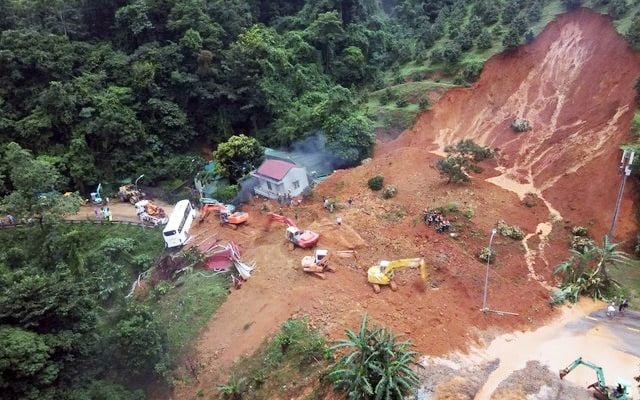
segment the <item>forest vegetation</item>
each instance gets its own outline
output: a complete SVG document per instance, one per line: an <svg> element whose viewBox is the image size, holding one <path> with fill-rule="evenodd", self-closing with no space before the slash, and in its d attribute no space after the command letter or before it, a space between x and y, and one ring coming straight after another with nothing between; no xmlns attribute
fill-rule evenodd
<svg viewBox="0 0 640 400"><path fill-rule="evenodd" d="M428 91L474 83L489 56L529 41L557 14L584 5L609 15L633 48L640 49L640 0L206 0L7 0L0 3L0 214L40 222L27 227L0 231L3 248L0 258L0 391L5 399L135 399L144 397L143 389L150 381L163 381L170 386L173 365L226 294L229 286L224 278L192 279L187 271L178 287L158 284L143 301L125 297L136 275L152 267L163 249L160 231L133 227L61 223L64 216L78 211L80 201L100 183L113 190L122 181L145 173L145 183L171 189L192 178L217 149L222 161L238 146L251 147L251 161L261 147L286 148L311 137L322 136L323 150L333 155L336 168L355 166L371 155L377 132L404 130L421 110L429 109ZM257 165L240 165L231 156L230 168L222 172L235 182ZM198 303L198 292L217 299L205 305ZM187 333L176 330L179 325L192 327Z"/></svg>

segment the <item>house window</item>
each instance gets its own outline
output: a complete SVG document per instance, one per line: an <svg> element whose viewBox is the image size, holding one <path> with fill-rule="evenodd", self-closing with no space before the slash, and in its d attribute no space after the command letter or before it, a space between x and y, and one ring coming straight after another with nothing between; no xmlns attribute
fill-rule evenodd
<svg viewBox="0 0 640 400"><path fill-rule="evenodd" d="M268 181L266 182L268 190L273 190L272 187L271 182Z"/></svg>
<svg viewBox="0 0 640 400"><path fill-rule="evenodd" d="M292 182L294 189L299 189L300 185L299 181L296 181Z"/></svg>

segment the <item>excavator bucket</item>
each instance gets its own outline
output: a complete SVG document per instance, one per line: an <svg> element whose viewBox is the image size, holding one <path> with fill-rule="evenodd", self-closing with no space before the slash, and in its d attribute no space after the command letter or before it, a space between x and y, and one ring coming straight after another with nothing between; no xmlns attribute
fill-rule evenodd
<svg viewBox="0 0 640 400"><path fill-rule="evenodd" d="M561 380L562 379L570 372L566 367L565 369L561 369L559 372L559 376Z"/></svg>

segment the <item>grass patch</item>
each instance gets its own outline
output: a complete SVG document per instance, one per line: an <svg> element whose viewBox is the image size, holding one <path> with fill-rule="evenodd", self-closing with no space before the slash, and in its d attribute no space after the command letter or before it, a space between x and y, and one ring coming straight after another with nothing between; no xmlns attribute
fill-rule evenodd
<svg viewBox="0 0 640 400"><path fill-rule="evenodd" d="M631 308L636 309L640 309L640 261L636 260L636 261L627 265L622 265L614 268L610 268L609 271L610 275L618 282L622 285L622 291L629 299Z"/></svg>
<svg viewBox="0 0 640 400"><path fill-rule="evenodd" d="M192 272L183 276L170 291L163 295L159 295L157 303L157 310L159 314L159 318L166 330L170 352L174 358L181 355L190 342L195 339L216 309L224 302L229 291L229 282L225 274L206 275Z"/></svg>
<svg viewBox="0 0 640 400"><path fill-rule="evenodd" d="M228 393L230 387L236 389L237 383L241 382L236 391L243 400L255 400L271 398L299 398L306 388L310 386L317 388L329 365L327 354L327 344L323 335L316 329L311 327L306 318L292 318L283 323L279 332L272 338L264 342L261 346L251 357L242 359L231 368L230 375L233 379L217 388L220 395L211 398L229 398Z"/></svg>
<svg viewBox="0 0 640 400"><path fill-rule="evenodd" d="M446 82L421 81L403 83L379 90L370 93L365 107L368 115L372 120L376 129L391 130L403 130L411 126L414 122L417 115L421 110L419 104L421 99L425 98L427 94L430 90L451 88L457 86ZM381 98L388 93L393 93L393 99L381 105ZM406 102L404 107L399 106L397 102L399 100Z"/></svg>

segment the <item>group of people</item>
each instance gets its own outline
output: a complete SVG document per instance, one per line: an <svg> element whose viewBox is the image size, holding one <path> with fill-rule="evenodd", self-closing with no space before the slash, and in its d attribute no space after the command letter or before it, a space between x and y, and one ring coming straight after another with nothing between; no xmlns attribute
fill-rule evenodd
<svg viewBox="0 0 640 400"><path fill-rule="evenodd" d="M278 193L277 196L277 200L280 205L293 206L295 200L291 193L291 189L286 193ZM298 198L297 203L298 206L300 204L302 200Z"/></svg>
<svg viewBox="0 0 640 400"><path fill-rule="evenodd" d="M439 233L447 232L451 229L451 224L449 220L444 218L444 217L440 212L436 211L430 211L425 209L423 213L423 218L425 223L429 226L434 226L436 231Z"/></svg>
<svg viewBox="0 0 640 400"><path fill-rule="evenodd" d="M99 209L96 207L94 207L94 213L96 220L103 220L112 221L112 214L109 208L110 207L102 207Z"/></svg>
<svg viewBox="0 0 640 400"><path fill-rule="evenodd" d="M606 313L609 318L611 318L615 315L616 311L616 305L615 301L612 301L607 308L607 312ZM617 312L621 314L623 313L625 309L629 307L628 299L624 298L620 303L617 308Z"/></svg>

